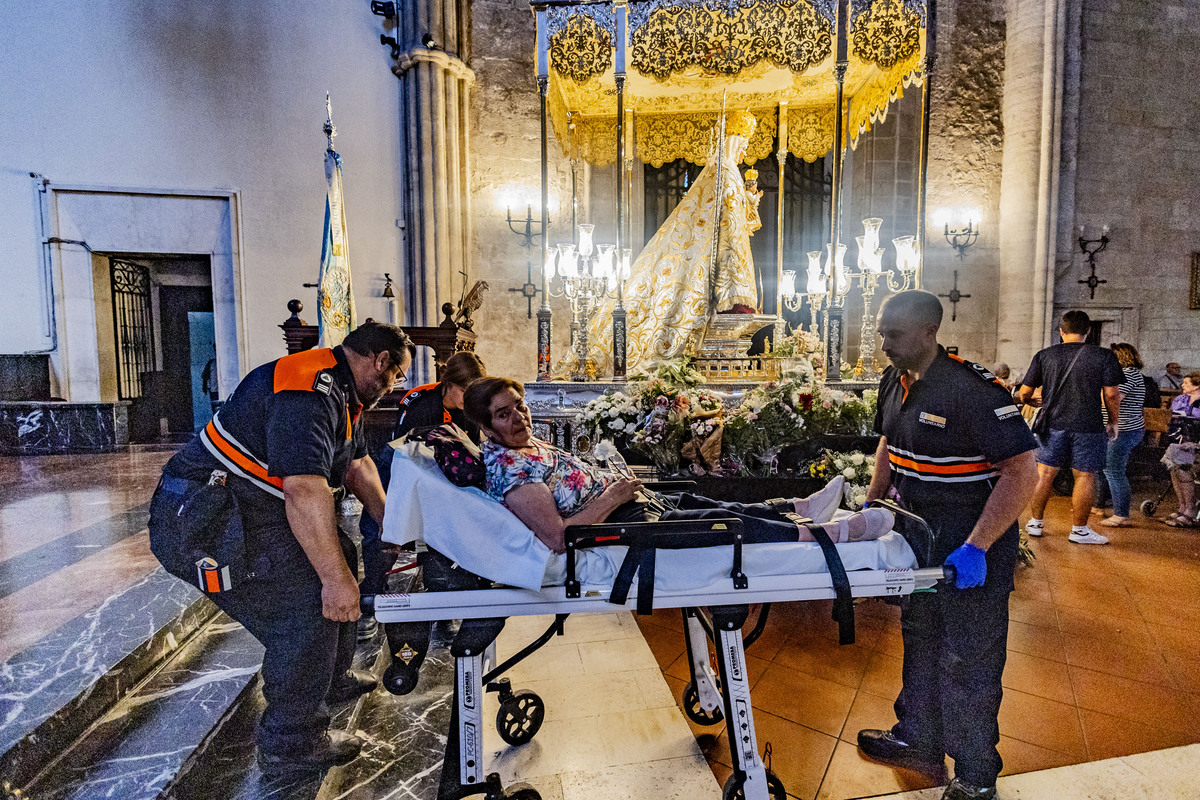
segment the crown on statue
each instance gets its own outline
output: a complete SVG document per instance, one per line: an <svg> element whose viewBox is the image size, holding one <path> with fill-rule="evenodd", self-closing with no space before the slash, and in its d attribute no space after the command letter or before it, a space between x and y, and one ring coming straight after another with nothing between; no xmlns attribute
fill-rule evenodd
<svg viewBox="0 0 1200 800"><path fill-rule="evenodd" d="M748 110L744 109L730 113L727 118L726 125L726 134L740 136L748 140L753 133L757 125L757 118Z"/></svg>
<svg viewBox="0 0 1200 800"><path fill-rule="evenodd" d="M756 169L751 168L745 171L744 176L745 180L752 181L756 181L758 178L758 173Z"/></svg>

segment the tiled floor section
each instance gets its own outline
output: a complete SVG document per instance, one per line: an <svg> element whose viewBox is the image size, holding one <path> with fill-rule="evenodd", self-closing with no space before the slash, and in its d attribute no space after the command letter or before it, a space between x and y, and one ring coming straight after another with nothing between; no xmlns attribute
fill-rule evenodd
<svg viewBox="0 0 1200 800"><path fill-rule="evenodd" d="M1031 543L1038 557L1034 567L1019 569L1011 610L1000 747L1007 776L1200 742L1200 562L1200 536L1140 518L1138 526L1109 533L1113 543L1105 547L1074 545L1066 539L1067 498L1054 498L1048 514L1048 535ZM930 787L934 782L922 774L876 764L860 756L854 743L858 729L891 726L895 721L892 704L900 686L902 646L897 608L869 599L858 604L857 644L839 647L829 601L773 607L765 634L747 653L760 746L771 745L773 768L794 797L840 800ZM679 612L666 610L637 620L676 698L689 680ZM730 773L728 747L720 729L692 728L718 779Z"/></svg>
<svg viewBox="0 0 1200 800"><path fill-rule="evenodd" d="M517 781L529 782L545 800L717 800L722 794L695 741L630 613L576 615L567 620L564 637L557 637L507 673L516 691L535 691L546 704L546 717L541 729L529 744L507 748L487 727L500 707L495 694L486 695L484 707L485 743L491 755L484 772L498 772L506 787ZM554 617L510 617L498 642L498 658L505 659L544 632Z"/></svg>

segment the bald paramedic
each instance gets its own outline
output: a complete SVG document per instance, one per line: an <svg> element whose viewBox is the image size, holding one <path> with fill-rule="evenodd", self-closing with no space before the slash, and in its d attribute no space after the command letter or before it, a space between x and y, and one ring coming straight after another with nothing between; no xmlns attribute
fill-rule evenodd
<svg viewBox="0 0 1200 800"><path fill-rule="evenodd" d="M942 800L986 800L995 797L995 782L1003 764L996 748L1008 625L1008 603L1019 546L1017 517L1031 496L1037 479L1034 439L1007 389L985 368L949 354L936 341L943 313L939 299L926 291L909 291L892 296L881 309L878 327L884 352L892 363L881 378L875 427L881 435L868 501L891 495L901 506L925 519L934 532L932 543L906 519L903 532L915 549L921 566L952 565L958 573L954 584L904 598L901 619L904 646L903 685L895 706L898 723L890 730L862 730L857 737L861 751L878 760L941 772L946 754L954 758L955 778L946 789Z"/></svg>
<svg viewBox="0 0 1200 800"><path fill-rule="evenodd" d="M256 733L259 764L267 774L324 768L356 758L363 742L356 737L329 729L329 703L346 701L374 688L375 678L349 669L355 648L355 621L360 616L356 548L337 526L337 509L346 489L357 495L372 518L383 520L384 489L366 450L362 414L403 379L411 363L412 344L402 329L370 322L352 331L338 347L300 352L257 367L246 376L212 421L166 465L151 504L150 547L169 572L193 583L265 645L262 674L266 706Z"/></svg>

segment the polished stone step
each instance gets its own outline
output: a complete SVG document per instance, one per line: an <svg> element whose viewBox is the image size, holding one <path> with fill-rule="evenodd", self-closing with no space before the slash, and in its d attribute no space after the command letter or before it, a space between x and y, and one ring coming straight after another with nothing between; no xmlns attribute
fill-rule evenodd
<svg viewBox="0 0 1200 800"><path fill-rule="evenodd" d="M236 710L239 701L255 681L261 663L262 647L242 626L220 613L185 643L173 657L117 703L28 787L28 794L41 800L98 800L104 798L147 800L163 796L189 762L197 760L223 724Z"/></svg>
<svg viewBox="0 0 1200 800"><path fill-rule="evenodd" d="M168 793L171 800L299 800L315 800L319 797L329 797L327 787L336 770L314 775L299 774L278 778L266 778L257 767L253 732L264 707L259 680L255 682L245 694L227 722L214 735L202 753L184 768ZM363 730L362 710L378 695L389 696L381 688L374 693L332 708L331 727L366 735L369 743L374 734ZM383 635L360 645L355 655L354 668L381 674L387 663Z"/></svg>
<svg viewBox="0 0 1200 800"><path fill-rule="evenodd" d="M0 775L20 787L80 736L94 722L180 646L217 612L214 606L194 589L159 568L96 608L78 616L0 666Z"/></svg>

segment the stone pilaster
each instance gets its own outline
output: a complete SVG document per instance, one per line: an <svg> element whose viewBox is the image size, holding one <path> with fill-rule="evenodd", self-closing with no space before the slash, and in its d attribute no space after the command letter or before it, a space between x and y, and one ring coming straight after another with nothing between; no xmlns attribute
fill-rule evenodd
<svg viewBox="0 0 1200 800"><path fill-rule="evenodd" d="M1049 343L1052 332L1062 126L1062 102L1066 23L1066 3L1043 0L1012 0L1008 2L1004 97L1004 142L1001 187L999 306L997 359L1023 367L1036 351Z"/></svg>
<svg viewBox="0 0 1200 800"><path fill-rule="evenodd" d="M467 281L476 279L470 268L471 224L469 164L469 104L475 75L467 64L470 57L469 3L464 0L404 0L398 4L396 35L400 50L393 69L401 84L401 143L407 163L402 182L403 195L405 324L420 326L435 326L441 318L440 309L443 302L457 302Z"/></svg>

